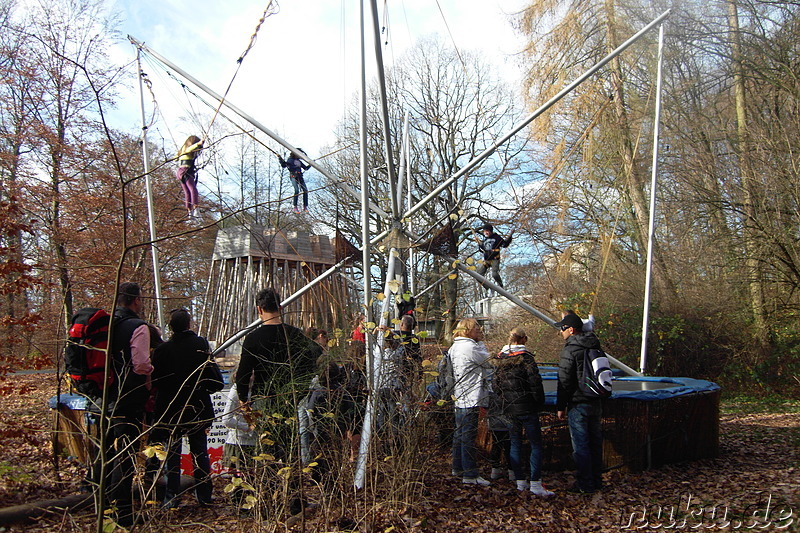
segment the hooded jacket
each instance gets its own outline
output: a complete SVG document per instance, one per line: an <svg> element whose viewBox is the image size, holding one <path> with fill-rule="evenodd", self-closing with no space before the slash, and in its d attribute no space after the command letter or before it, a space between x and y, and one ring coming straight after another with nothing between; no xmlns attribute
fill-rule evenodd
<svg viewBox="0 0 800 533"><path fill-rule="evenodd" d="M452 363L454 380L453 396L456 398L454 407L461 408L486 407L488 403L488 379L491 369L487 361L490 356L488 351L483 342L479 342L467 337L455 337L453 343L448 352Z"/></svg>
<svg viewBox="0 0 800 533"><path fill-rule="evenodd" d="M574 334L567 339L564 347L561 352L559 364L557 394L557 411L564 411L568 404L585 403L595 403L601 400L585 396L578 386L579 380L583 379L583 367L582 363L585 350L591 348L601 349L599 339L591 332L586 333Z"/></svg>
<svg viewBox="0 0 800 533"><path fill-rule="evenodd" d="M505 238L493 231L489 236L485 236L480 244L480 248L484 256L484 261L500 259L500 252L501 248L508 247L511 241L511 238Z"/></svg>
<svg viewBox="0 0 800 533"><path fill-rule="evenodd" d="M544 403L544 391L541 377L533 354L526 349L525 345L506 345L500 353L490 358L489 363L494 369L492 384L493 394L490 401L490 411L507 416L524 416L537 414L539 409Z"/></svg>
<svg viewBox="0 0 800 533"><path fill-rule="evenodd" d="M285 161L279 160L280 163L283 168L287 168L289 170L290 176L295 177L303 177L303 171L309 169L311 165L304 164L303 160L293 156L289 156Z"/></svg>

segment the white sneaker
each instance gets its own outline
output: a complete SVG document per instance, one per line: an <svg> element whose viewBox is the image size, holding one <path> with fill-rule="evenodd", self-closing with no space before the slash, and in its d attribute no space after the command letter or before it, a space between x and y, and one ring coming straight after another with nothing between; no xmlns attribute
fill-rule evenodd
<svg viewBox="0 0 800 533"><path fill-rule="evenodd" d="M555 493L544 488L540 480L538 481L530 481L530 492L536 496L542 498L551 498L555 496Z"/></svg>
<svg viewBox="0 0 800 533"><path fill-rule="evenodd" d="M498 480L503 474L504 470L500 468L492 468L490 478L493 480Z"/></svg>
<svg viewBox="0 0 800 533"><path fill-rule="evenodd" d="M527 480L516 480L516 486L517 490L521 491L525 491L529 489L529 485Z"/></svg>
<svg viewBox="0 0 800 533"><path fill-rule="evenodd" d="M471 484L483 486L490 486L491 482L485 479L480 476L474 478L468 478L466 477L462 478L462 484Z"/></svg>

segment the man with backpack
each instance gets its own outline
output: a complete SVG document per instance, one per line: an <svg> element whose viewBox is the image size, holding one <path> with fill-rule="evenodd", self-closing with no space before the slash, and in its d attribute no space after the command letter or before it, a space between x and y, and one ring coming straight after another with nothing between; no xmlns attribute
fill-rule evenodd
<svg viewBox="0 0 800 533"><path fill-rule="evenodd" d="M582 384L586 380L593 381L589 371L584 368L584 360L589 350L597 350L601 354L600 342L593 332L584 332L582 319L572 311L567 311L561 321L553 325L559 329L566 343L560 354L557 391L557 415L560 420L567 419L573 448L573 455L577 469L577 481L568 491L575 493L592 493L602 489L602 437L601 420L602 416L601 395L593 393L591 389ZM610 378L608 385L610 390Z"/></svg>
<svg viewBox="0 0 800 533"><path fill-rule="evenodd" d="M110 449L111 468L109 496L115 502L118 524L125 528L134 525L134 515L132 507L132 488L135 471L135 459L142 430L145 405L150 395L150 376L153 371L150 356L150 327L140 316L144 309L140 285L136 283L127 282L120 285L118 295L118 306L115 310L112 321L111 360L115 377L114 385L109 392L111 399L109 411L110 423L107 445Z"/></svg>

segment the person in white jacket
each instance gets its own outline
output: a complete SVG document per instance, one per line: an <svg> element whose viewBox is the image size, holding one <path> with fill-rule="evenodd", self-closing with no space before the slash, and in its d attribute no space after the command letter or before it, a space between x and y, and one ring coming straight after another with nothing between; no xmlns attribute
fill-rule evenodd
<svg viewBox="0 0 800 533"><path fill-rule="evenodd" d="M462 484L490 485L489 481L480 476L477 461L477 447L476 442L480 407L486 407L488 403L488 380L491 370L488 361L490 355L483 342L484 336L482 328L474 318L460 320L454 331L454 340L449 352L454 374L455 420L455 430L453 438L452 463L453 475L462 477Z"/></svg>
<svg viewBox="0 0 800 533"><path fill-rule="evenodd" d="M236 470L244 470L254 454L257 441L257 436L253 425L245 419L240 403L236 385L234 384L229 390L225 409L221 418L222 422L228 429L223 453L225 465Z"/></svg>

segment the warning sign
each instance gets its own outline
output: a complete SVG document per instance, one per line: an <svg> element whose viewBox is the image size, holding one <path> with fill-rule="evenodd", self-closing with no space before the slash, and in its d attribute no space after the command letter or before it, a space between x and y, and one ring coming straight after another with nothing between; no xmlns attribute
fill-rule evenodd
<svg viewBox="0 0 800 533"><path fill-rule="evenodd" d="M221 417L225 409L230 385L226 385L226 388L221 391L211 395L212 402L215 417L207 437L207 445L211 467L211 474L217 474L222 473L224 469L222 464L223 450L228 428L223 425ZM184 436L182 444L181 469L183 475L193 476L193 465L189 450L188 441Z"/></svg>

